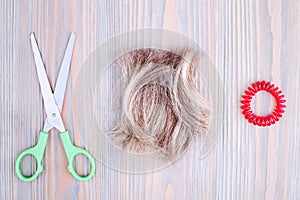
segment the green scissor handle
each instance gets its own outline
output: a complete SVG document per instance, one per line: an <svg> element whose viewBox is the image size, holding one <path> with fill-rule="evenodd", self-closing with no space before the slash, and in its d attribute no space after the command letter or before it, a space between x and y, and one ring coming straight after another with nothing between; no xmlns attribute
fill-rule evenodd
<svg viewBox="0 0 300 200"><path fill-rule="evenodd" d="M48 134L47 132L42 132L41 130L40 135L37 144L33 147L27 149L21 153L18 157L16 161L16 165L15 167L16 173L21 180L26 181L31 181L37 178L39 174L43 171L42 161L45 150L46 144L47 144ZM31 155L35 157L37 166L36 172L31 176L24 176L21 170L21 163L22 159L27 155Z"/></svg>
<svg viewBox="0 0 300 200"><path fill-rule="evenodd" d="M70 138L68 131L65 131L60 134L61 139L65 150L69 165L68 166L68 170L73 176L75 178L80 181L85 181L89 179L94 175L95 171L95 162L93 158L89 152L72 144ZM31 181L37 178L38 176L43 170L42 160L44 155L45 149L47 142L48 137L48 133L46 132L41 131L40 134L37 144L33 147L27 149L21 153L18 157L16 161L16 168L15 166L16 173L21 180L26 181ZM91 165L91 169L89 174L86 176L80 176L76 171L74 168L73 163L74 158L80 154L82 154L86 156L89 160ZM37 163L37 167L36 171L33 175L29 176L24 176L21 170L21 163L22 159L27 155L31 155L35 157Z"/></svg>
<svg viewBox="0 0 300 200"><path fill-rule="evenodd" d="M62 132L60 135L64 148L68 161L68 170L73 176L75 178L80 181L85 181L89 179L94 175L95 171L95 163L94 159L90 153L82 148L75 146L71 143L70 137L68 131L64 131L66 132ZM75 157L80 154L81 154L85 155L89 160L91 165L90 173L86 176L81 176L78 174L74 168L73 163Z"/></svg>

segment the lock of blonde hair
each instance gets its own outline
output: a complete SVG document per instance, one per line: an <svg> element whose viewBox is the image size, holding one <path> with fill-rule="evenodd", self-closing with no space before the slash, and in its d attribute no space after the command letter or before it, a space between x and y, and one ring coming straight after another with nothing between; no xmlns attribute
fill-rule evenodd
<svg viewBox="0 0 300 200"><path fill-rule="evenodd" d="M162 158L168 160L173 160L186 151L195 138L200 138L206 135L208 132L210 121L210 115L209 102L202 96L197 88L195 78L196 71L195 67L197 59L201 58L199 54L191 50L183 50L179 53L175 53L166 50L154 49L140 49L132 51L124 55L118 60L123 71L123 89L118 99L120 106L119 113L119 119L114 129L110 132L113 142L124 150L137 153L144 153L158 151Z"/></svg>

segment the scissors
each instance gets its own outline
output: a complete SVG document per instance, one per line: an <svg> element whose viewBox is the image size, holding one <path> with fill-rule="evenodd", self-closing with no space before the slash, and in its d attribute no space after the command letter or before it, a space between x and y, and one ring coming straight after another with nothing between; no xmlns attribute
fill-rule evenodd
<svg viewBox="0 0 300 200"><path fill-rule="evenodd" d="M61 112L66 89L70 66L71 59L74 46L75 34L72 32L69 40L61 66L61 67L56 84L55 90L53 93L50 86L39 49L33 32L30 36L32 49L36 66L37 73L43 98L46 111L47 117L44 122L44 126L42 131L41 131L36 145L27 149L21 153L18 157L16 161L16 173L21 180L26 181L31 181L37 178L39 174L43 171L43 167L42 162L48 137L48 133L50 129L55 128L60 131L60 136L68 161L68 171L72 174L74 178L80 181L85 181L89 179L94 175L95 171L95 162L92 156L89 152L82 148L73 145L70 139L68 131L66 131L60 112ZM82 154L88 158L90 162L90 173L86 176L82 176L78 174L74 168L73 163L74 159L78 154ZM21 161L26 155L30 155L34 156L37 162L37 167L36 171L33 175L29 176L24 176L21 170Z"/></svg>

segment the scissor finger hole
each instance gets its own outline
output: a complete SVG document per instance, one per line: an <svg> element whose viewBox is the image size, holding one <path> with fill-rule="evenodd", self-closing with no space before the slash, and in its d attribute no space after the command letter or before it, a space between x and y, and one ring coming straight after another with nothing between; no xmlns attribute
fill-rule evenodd
<svg viewBox="0 0 300 200"><path fill-rule="evenodd" d="M91 165L90 161L86 155L82 154L77 154L74 159L73 163L73 167L78 175L83 176L88 176L91 171Z"/></svg>
<svg viewBox="0 0 300 200"><path fill-rule="evenodd" d="M22 159L20 167L23 175L27 177L29 177L36 173L37 167L37 162L36 158L32 155L30 154L28 154Z"/></svg>

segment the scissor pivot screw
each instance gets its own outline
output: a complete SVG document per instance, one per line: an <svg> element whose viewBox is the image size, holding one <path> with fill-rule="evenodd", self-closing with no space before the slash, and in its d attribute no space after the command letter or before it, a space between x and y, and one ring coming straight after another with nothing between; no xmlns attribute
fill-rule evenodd
<svg viewBox="0 0 300 200"><path fill-rule="evenodd" d="M52 113L52 117L55 118L56 118L56 113Z"/></svg>

